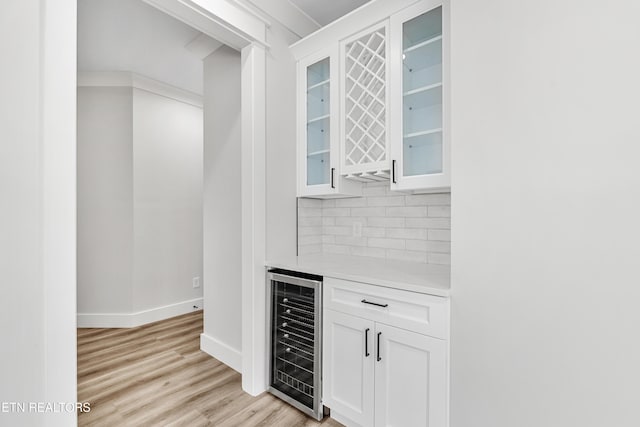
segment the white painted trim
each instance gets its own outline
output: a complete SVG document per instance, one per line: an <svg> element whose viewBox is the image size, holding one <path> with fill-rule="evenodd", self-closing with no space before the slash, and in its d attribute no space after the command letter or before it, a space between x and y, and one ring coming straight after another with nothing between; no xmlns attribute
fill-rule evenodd
<svg viewBox="0 0 640 427"><path fill-rule="evenodd" d="M177 303L132 313L77 313L77 324L79 328L126 328L135 327L195 311L194 305L201 309L203 305L203 297L185 301Z"/></svg>
<svg viewBox="0 0 640 427"><path fill-rule="evenodd" d="M334 410L332 410L330 415L330 419L331 418L340 423L346 426L357 425L359 425L358 424L354 422L349 418L339 413Z"/></svg>
<svg viewBox="0 0 640 427"><path fill-rule="evenodd" d="M77 328L130 328L132 324L131 319L132 314L126 313L77 313Z"/></svg>
<svg viewBox="0 0 640 427"><path fill-rule="evenodd" d="M203 333L200 336L200 349L204 352L210 355L236 371L242 374L242 352L210 336Z"/></svg>
<svg viewBox="0 0 640 427"><path fill-rule="evenodd" d="M43 335L43 354L36 356L38 360L43 360L42 396L44 401L54 402L73 402L77 401L76 324L75 320L76 302L76 91L75 85L77 68L76 46L77 34L76 25L77 5L75 0L40 2L39 30L35 25L32 30L40 35L40 123L27 124L40 127L40 171L24 171L25 174L39 174L41 182L41 206L40 213L41 235ZM54 414L42 420L44 426L76 426L78 421L74 412ZM39 19L33 15L26 24L33 26ZM25 424L33 418L26 417ZM40 337L29 337L35 341ZM11 141L12 145L21 141Z"/></svg>
<svg viewBox="0 0 640 427"><path fill-rule="evenodd" d="M227 1L213 0L142 0L147 3L219 41L239 51L253 42L268 47L266 40L266 25L263 21L240 6Z"/></svg>
<svg viewBox="0 0 640 427"><path fill-rule="evenodd" d="M266 14L259 8L249 0L228 0L247 11L254 16L262 21L267 27L271 27L272 23L268 18L268 14Z"/></svg>
<svg viewBox="0 0 640 427"><path fill-rule="evenodd" d="M200 33L195 37L188 43L184 46L186 50L192 53L202 60L203 60L223 45L223 43L219 41L214 39L203 33Z"/></svg>
<svg viewBox="0 0 640 427"><path fill-rule="evenodd" d="M304 37L321 28L320 24L295 5L286 0L280 0L258 1L249 4L248 0L232 0L240 5L249 9L256 8L260 11L276 20L299 37Z"/></svg>
<svg viewBox="0 0 640 427"><path fill-rule="evenodd" d="M306 37L290 45L290 49L296 61L307 55L326 47L329 43L333 43L353 35L367 26L372 26L386 19L393 14L421 0L380 0L369 2L356 9Z"/></svg>
<svg viewBox="0 0 640 427"><path fill-rule="evenodd" d="M266 86L266 50L258 44L252 44L241 51L241 102L242 106L241 153L242 242L242 346L243 354L242 367L243 371L242 382L243 391L255 396L266 390L267 361L265 324L266 314L266 291L264 269L266 254L265 146L266 142Z"/></svg>
<svg viewBox="0 0 640 427"><path fill-rule="evenodd" d="M78 72L77 87L131 87L143 90L201 108L203 108L203 96L159 81L136 73L124 71L105 71L103 72Z"/></svg>

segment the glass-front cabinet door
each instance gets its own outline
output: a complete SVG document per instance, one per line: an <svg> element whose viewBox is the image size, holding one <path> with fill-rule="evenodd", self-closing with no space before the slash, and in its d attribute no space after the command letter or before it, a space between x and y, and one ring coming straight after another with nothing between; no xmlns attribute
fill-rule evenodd
<svg viewBox="0 0 640 427"><path fill-rule="evenodd" d="M391 113L391 188L395 190L441 191L450 189L450 155L447 116L448 85L446 67L448 34L446 26L448 13L448 5L430 0L424 0L391 17L392 53L396 56L392 62Z"/></svg>
<svg viewBox="0 0 640 427"><path fill-rule="evenodd" d="M330 69L331 61L328 57L306 67L306 126L307 130L306 145L306 161L307 165L306 184L310 186L330 184L331 165L330 158L330 131L331 127L330 106L331 97L330 88Z"/></svg>
<svg viewBox="0 0 640 427"><path fill-rule="evenodd" d="M298 130L297 134L298 144L298 196L322 197L327 196L340 196L342 191L351 189L350 185L342 182L337 169L339 162L337 110L338 106L337 57L337 49L330 49L319 52L298 62Z"/></svg>

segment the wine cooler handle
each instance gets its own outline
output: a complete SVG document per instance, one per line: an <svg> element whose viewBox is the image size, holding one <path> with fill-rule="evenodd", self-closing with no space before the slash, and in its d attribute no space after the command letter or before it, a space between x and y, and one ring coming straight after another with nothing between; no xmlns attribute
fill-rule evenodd
<svg viewBox="0 0 640 427"><path fill-rule="evenodd" d="M378 362L382 360L380 356L380 337L382 333L383 332L378 332L377 337L377 360Z"/></svg>
<svg viewBox="0 0 640 427"><path fill-rule="evenodd" d="M369 351L368 350L368 337L370 329L368 328L366 328L365 333L365 357L369 357L370 355Z"/></svg>

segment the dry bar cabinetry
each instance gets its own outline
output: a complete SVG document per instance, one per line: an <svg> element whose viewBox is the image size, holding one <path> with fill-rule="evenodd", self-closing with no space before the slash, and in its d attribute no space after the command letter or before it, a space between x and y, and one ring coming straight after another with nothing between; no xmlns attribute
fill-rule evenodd
<svg viewBox="0 0 640 427"><path fill-rule="evenodd" d="M441 297L367 284L325 277L323 296L323 404L331 409L332 417L348 426L411 426L447 427L448 423L448 386L449 298Z"/></svg>
<svg viewBox="0 0 640 427"><path fill-rule="evenodd" d="M449 82L448 77L448 21L449 11L448 0L380 0L368 4L291 46L292 52L298 63L298 195L304 197L346 197L360 195L362 182L388 181L392 190L412 192L436 192L450 190L450 145L448 117Z"/></svg>

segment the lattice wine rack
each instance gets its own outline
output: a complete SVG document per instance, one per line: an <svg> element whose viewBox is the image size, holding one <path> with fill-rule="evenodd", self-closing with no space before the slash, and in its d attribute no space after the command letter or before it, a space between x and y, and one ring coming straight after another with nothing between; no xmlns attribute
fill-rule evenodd
<svg viewBox="0 0 640 427"><path fill-rule="evenodd" d="M344 49L344 133L343 137L344 163L342 172L349 178L361 181L384 180L389 178L389 165L386 127L387 105L386 99L387 81L386 27L381 27L345 44Z"/></svg>

